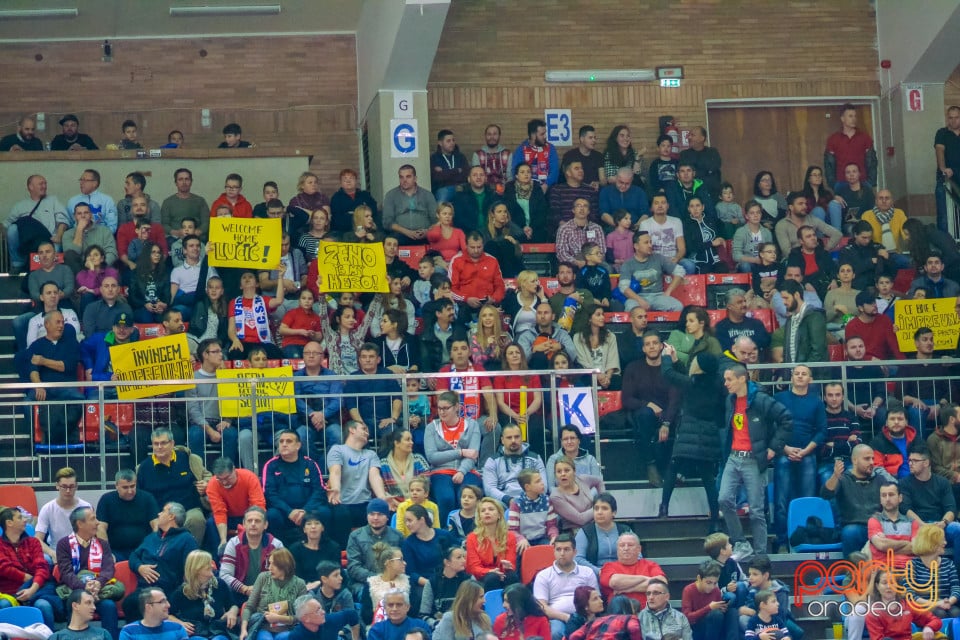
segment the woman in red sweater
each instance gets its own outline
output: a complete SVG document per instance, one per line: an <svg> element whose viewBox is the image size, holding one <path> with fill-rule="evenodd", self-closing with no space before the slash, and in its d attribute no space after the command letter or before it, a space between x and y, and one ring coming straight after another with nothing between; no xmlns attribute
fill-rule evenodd
<svg viewBox="0 0 960 640"><path fill-rule="evenodd" d="M485 592L502 588L520 581L517 572L517 542L515 534L508 531L503 505L498 501L488 496L479 501L476 528L466 537L467 572L483 584Z"/></svg>
<svg viewBox="0 0 960 640"><path fill-rule="evenodd" d="M886 571L878 571L874 577L874 596L871 600L869 610L865 617L867 630L871 639L909 640L913 637L911 625L915 624L921 629L923 640L930 640L936 636L946 637L938 633L942 625L941 620L928 611L920 611L912 609L905 600L899 597L890 581L896 579Z"/></svg>
<svg viewBox="0 0 960 640"><path fill-rule="evenodd" d="M464 232L460 229L453 226L454 212L453 205L448 202L441 202L438 206L436 212L438 222L427 230L427 238L430 250L438 251L446 264L459 252L466 252L466 240Z"/></svg>
<svg viewBox="0 0 960 640"><path fill-rule="evenodd" d="M505 612L498 615L493 625L493 633L503 640L523 640L527 638L538 637L545 639L551 637L551 631L549 621L531 592L526 586L519 584L512 584L503 591L503 603Z"/></svg>

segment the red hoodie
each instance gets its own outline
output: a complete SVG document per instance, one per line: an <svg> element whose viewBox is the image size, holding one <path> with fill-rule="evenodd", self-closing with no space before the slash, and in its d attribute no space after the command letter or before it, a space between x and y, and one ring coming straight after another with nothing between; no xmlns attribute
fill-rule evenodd
<svg viewBox="0 0 960 640"><path fill-rule="evenodd" d="M25 574L32 574L34 583L42 587L50 577L50 569L44 557L40 541L33 537L23 534L15 547L5 535L0 536L0 593L14 594L23 587L25 580Z"/></svg>

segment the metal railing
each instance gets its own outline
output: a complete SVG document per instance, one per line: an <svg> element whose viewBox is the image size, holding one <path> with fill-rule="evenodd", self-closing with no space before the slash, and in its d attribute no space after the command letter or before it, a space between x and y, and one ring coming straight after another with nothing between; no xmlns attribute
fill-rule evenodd
<svg viewBox="0 0 960 640"><path fill-rule="evenodd" d="M210 398L189 398L182 392L135 400L116 400L116 390L125 383L112 381L92 383L0 384L0 392L65 389L78 390L87 397L83 400L24 400L0 404L0 417L13 424L14 433L0 437L0 476L6 481L49 479L62 465L75 468L80 485L88 489L110 489L117 468L133 468L150 454L150 432L156 427L170 427L178 445L188 443L190 405ZM252 429L252 456L254 471L265 457L273 456L275 436L281 429L304 427L308 418L300 410L286 415L269 410L273 402L283 399L306 402L316 411L332 401L342 405L336 421L342 425L349 418L343 406L359 396L369 401L388 397L402 400L401 426L406 427L414 399L405 391L408 379L426 385L418 394L435 399L443 390L436 390L437 381L476 377L478 388L502 372L469 372L469 377L459 373L432 373L388 374L363 377L359 380L396 381L400 391L327 394L304 394L272 395L262 390L272 383L357 383L359 376L269 377L243 379L246 395L224 395L218 399L241 401L251 409L248 417L229 416L235 425ZM570 386L567 380L578 377L589 394L593 415L584 417L598 425L596 371L578 369L559 372L545 371L509 372L528 380L538 375L541 385L513 389L455 390L462 399L476 395L479 402L479 420L482 424L489 413L485 401L489 394L522 392L542 394L543 402L536 415L529 416L528 424L535 424L537 415L543 422L542 442L530 444L546 458L557 450L559 428L565 423L557 398ZM237 379L188 379L150 382L151 386L162 388L190 384L201 386L236 384ZM376 427L383 417L374 410L372 417L366 416L371 435L371 445L379 451L382 438L389 430ZM203 454L208 461L220 454L228 454L239 464L236 452L229 452L205 439ZM66 432L52 441L46 427L53 425ZM590 439L595 457L601 459L595 438ZM498 410L498 425L511 422ZM428 421L438 417L432 403ZM322 430L310 436L323 439ZM320 451L326 452L326 442L321 442ZM494 452L500 441L492 442ZM306 442L303 451L310 451Z"/></svg>

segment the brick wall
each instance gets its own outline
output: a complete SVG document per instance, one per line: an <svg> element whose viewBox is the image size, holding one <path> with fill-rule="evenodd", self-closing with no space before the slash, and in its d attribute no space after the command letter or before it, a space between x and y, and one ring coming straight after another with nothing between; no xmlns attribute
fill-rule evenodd
<svg viewBox="0 0 960 640"><path fill-rule="evenodd" d="M659 115L673 114L682 126L704 123L706 99L878 95L875 17L868 0L841 0L837 2L695 1L541 0L532 11L530 4L511 0L453 0L428 84L431 134L442 128L453 128L464 152L481 146L484 126L491 121L502 124L504 144L515 145L526 137L526 121L543 113L545 107L574 109L574 127L593 123L603 141L613 126L622 122L631 126L635 148L645 144L652 154ZM546 69L650 68L667 65L684 65L685 78L680 89L661 89L657 84L547 85L543 75Z"/></svg>
<svg viewBox="0 0 960 640"><path fill-rule="evenodd" d="M163 145L170 129L183 130L189 147L214 147L222 141L221 128L229 122L240 122L245 138L261 146L295 147L314 157L311 167L320 174L324 190L329 194L338 188L337 176L341 168L359 166L356 111L357 91L355 37L334 35L321 37L245 38L115 41L113 63L102 62L99 42L85 42L0 45L0 76L3 88L0 100L0 118L4 133L14 130L19 113L46 112L47 128L40 136L47 142L60 131L57 121L63 113L76 113L81 119L81 131L91 134L101 148L120 139L120 123L127 118L137 121L144 147ZM297 176L276 176L285 199L294 196ZM201 128L200 109L211 109L212 127ZM251 200L259 201L259 184L246 189Z"/></svg>

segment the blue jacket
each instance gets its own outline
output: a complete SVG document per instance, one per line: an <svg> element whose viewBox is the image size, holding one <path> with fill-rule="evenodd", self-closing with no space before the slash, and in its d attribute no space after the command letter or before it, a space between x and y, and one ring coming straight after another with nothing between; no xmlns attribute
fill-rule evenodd
<svg viewBox="0 0 960 640"><path fill-rule="evenodd" d="M341 401L340 397L343 391L343 384L340 380L322 381L312 381L308 380L300 381L294 380L294 391L296 398L296 409L302 420L308 421L308 414L321 409L327 422L339 422ZM306 369L301 369L294 372L294 378L302 378L307 376ZM319 376L333 376L336 374L330 369L322 368Z"/></svg>
<svg viewBox="0 0 960 640"><path fill-rule="evenodd" d="M601 214L606 213L612 215L619 209L625 209L631 213L633 223L638 223L640 216L649 214L649 202L645 191L640 187L632 186L624 193L620 192L615 185L608 185L599 190L599 210Z"/></svg>
<svg viewBox="0 0 960 640"><path fill-rule="evenodd" d="M137 570L144 564L156 564L156 570L159 575L158 581L151 586L162 590L166 593L171 593L184 582L184 566L187 555L198 548L196 541L186 528L171 528L164 534L159 531L151 533L129 557L129 565L132 572L137 575L139 589L148 586Z"/></svg>
<svg viewBox="0 0 960 640"><path fill-rule="evenodd" d="M267 507L271 509L278 509L286 515L295 509L317 512L327 504L326 490L318 464L309 457L301 455L295 462L286 462L278 456L273 457L263 465L262 478Z"/></svg>
<svg viewBox="0 0 960 640"><path fill-rule="evenodd" d="M116 344L113 331L96 333L86 338L81 344L81 356L83 364L85 370L92 370L92 381L109 381L113 374L109 349ZM135 328L128 342L135 342L139 340L139 332Z"/></svg>
<svg viewBox="0 0 960 640"><path fill-rule="evenodd" d="M757 461L759 471L764 471L768 467L767 449L772 449L777 455L782 454L784 446L790 441L792 434L792 416L785 406L762 391L758 385L752 381L748 381L747 406L746 410L749 430L754 456ZM728 454L732 449L732 423L735 407L736 396L731 394L727 396L726 404L725 421L723 427L723 451Z"/></svg>

